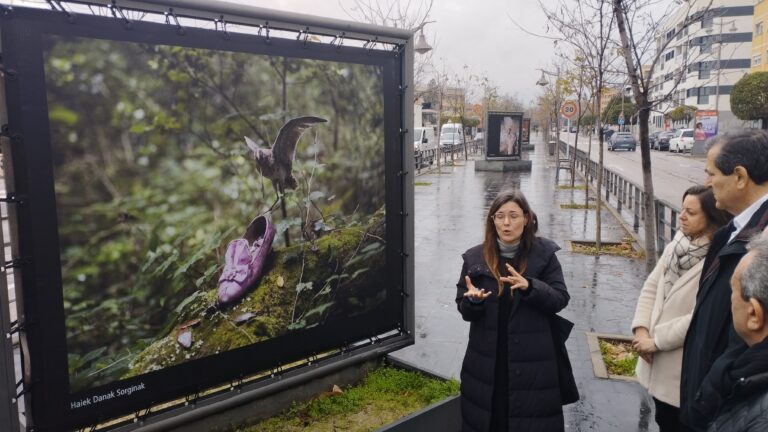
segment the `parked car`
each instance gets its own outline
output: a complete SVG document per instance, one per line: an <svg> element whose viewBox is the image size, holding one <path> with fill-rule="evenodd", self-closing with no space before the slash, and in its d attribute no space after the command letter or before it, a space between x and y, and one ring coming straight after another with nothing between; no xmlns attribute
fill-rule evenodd
<svg viewBox="0 0 768 432"><path fill-rule="evenodd" d="M476 141L482 141L484 138L484 132L480 131L476 133L474 139Z"/></svg>
<svg viewBox="0 0 768 432"><path fill-rule="evenodd" d="M656 131L649 134L649 145L651 149L658 149L658 136L660 135L661 131Z"/></svg>
<svg viewBox="0 0 768 432"><path fill-rule="evenodd" d="M611 151L623 148L632 151L636 151L636 140L630 132L617 132L612 135L609 143L608 150Z"/></svg>
<svg viewBox="0 0 768 432"><path fill-rule="evenodd" d="M570 132L572 133L576 133L577 131L577 127L576 125L572 125L571 127L570 125Z"/></svg>
<svg viewBox="0 0 768 432"><path fill-rule="evenodd" d="M670 152L684 152L692 150L694 141L694 129L680 129L675 136L670 139L669 144L669 148Z"/></svg>
<svg viewBox="0 0 768 432"><path fill-rule="evenodd" d="M658 150L663 151L669 151L669 142L672 137L676 135L677 130L671 130L669 131L665 131L660 133L657 139L657 146Z"/></svg>

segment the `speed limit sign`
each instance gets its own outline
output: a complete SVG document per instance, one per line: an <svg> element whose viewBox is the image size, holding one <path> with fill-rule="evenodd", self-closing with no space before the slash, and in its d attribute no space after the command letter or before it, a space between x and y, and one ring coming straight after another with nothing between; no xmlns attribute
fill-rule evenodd
<svg viewBox="0 0 768 432"><path fill-rule="evenodd" d="M562 103L560 110L561 114L565 117L569 119L573 118L578 112L578 107L575 101L571 100L567 100Z"/></svg>

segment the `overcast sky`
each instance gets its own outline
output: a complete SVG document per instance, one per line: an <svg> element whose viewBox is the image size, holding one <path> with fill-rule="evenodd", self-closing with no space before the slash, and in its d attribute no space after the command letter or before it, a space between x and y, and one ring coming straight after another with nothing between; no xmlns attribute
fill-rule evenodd
<svg viewBox="0 0 768 432"><path fill-rule="evenodd" d="M528 104L542 89L534 84L541 74L535 68L550 65L554 53L552 41L531 36L520 30L510 20L509 15L530 30L542 34L546 21L535 0L436 0L429 19L437 22L425 26L425 33L431 44L436 37L436 48L433 55L434 63L439 64L443 58L449 71L461 73L464 65L469 65L472 74L487 75L504 93L517 94L523 103ZM237 3L346 20L350 19L337 0L238 0ZM341 0L347 9L353 4L353 0Z"/></svg>
<svg viewBox="0 0 768 432"><path fill-rule="evenodd" d="M525 105L531 103L544 89L535 85L541 74L536 68L552 67L555 52L552 40L528 34L513 23L513 19L531 33L546 34L547 22L536 0L435 0L428 19L435 22L427 25L424 30L428 40L435 48L432 56L434 64L439 67L443 62L450 75L463 74L463 66L468 65L470 73L487 77L504 93L517 96ZM220 0L266 8L345 20L351 20L344 9L352 9L356 0ZM675 0L656 0L653 10L661 14ZM360 0L364 2L389 4L398 0ZM33 0L37 7L46 7L42 0ZM4 0L17 4L24 4L25 0ZM471 98L479 98L480 91L476 88ZM555 0L541 0L546 4L556 4ZM423 0L410 0L415 4ZM409 0L401 0L405 5Z"/></svg>

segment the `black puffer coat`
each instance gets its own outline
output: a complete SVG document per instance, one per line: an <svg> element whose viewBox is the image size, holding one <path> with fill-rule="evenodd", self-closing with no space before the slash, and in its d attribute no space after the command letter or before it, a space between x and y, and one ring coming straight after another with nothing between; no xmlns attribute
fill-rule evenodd
<svg viewBox="0 0 768 432"><path fill-rule="evenodd" d="M555 255L559 248L553 241L543 238L536 238L523 276L528 278L529 286L526 291L515 290L515 296L499 301L497 284L482 256L482 245L471 248L463 254L464 263L457 287L456 302L463 319L470 322L469 342L461 370L461 383L463 432L485 432L490 430L493 418L494 427L517 432L542 431L547 432L564 430L556 357L550 325L551 317L565 307L569 300L560 264ZM494 293L480 304L473 304L463 296L467 289L463 278L468 274L474 286L479 289L483 288ZM499 315L507 316L505 334L499 335ZM500 395L508 394L507 402L498 399ZM499 420L500 411L503 418Z"/></svg>
<svg viewBox="0 0 768 432"><path fill-rule="evenodd" d="M702 385L700 402L711 410L719 413L708 429L709 432L761 432L768 431L768 339L751 347L740 350L733 350L717 359Z"/></svg>

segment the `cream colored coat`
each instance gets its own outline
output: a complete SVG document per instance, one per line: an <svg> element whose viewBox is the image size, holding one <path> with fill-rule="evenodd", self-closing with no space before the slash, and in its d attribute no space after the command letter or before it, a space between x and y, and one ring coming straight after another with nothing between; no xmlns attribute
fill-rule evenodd
<svg viewBox="0 0 768 432"><path fill-rule="evenodd" d="M659 351L654 353L652 365L639 357L636 369L637 380L647 389L650 395L661 401L676 407L680 406L680 380L684 340L688 329L695 304L699 281L704 262L704 258L680 277L667 293L665 292L664 271L673 253L674 240L665 249L663 255L641 289L631 329L642 327L647 328ZM683 235L679 230L675 238Z"/></svg>

